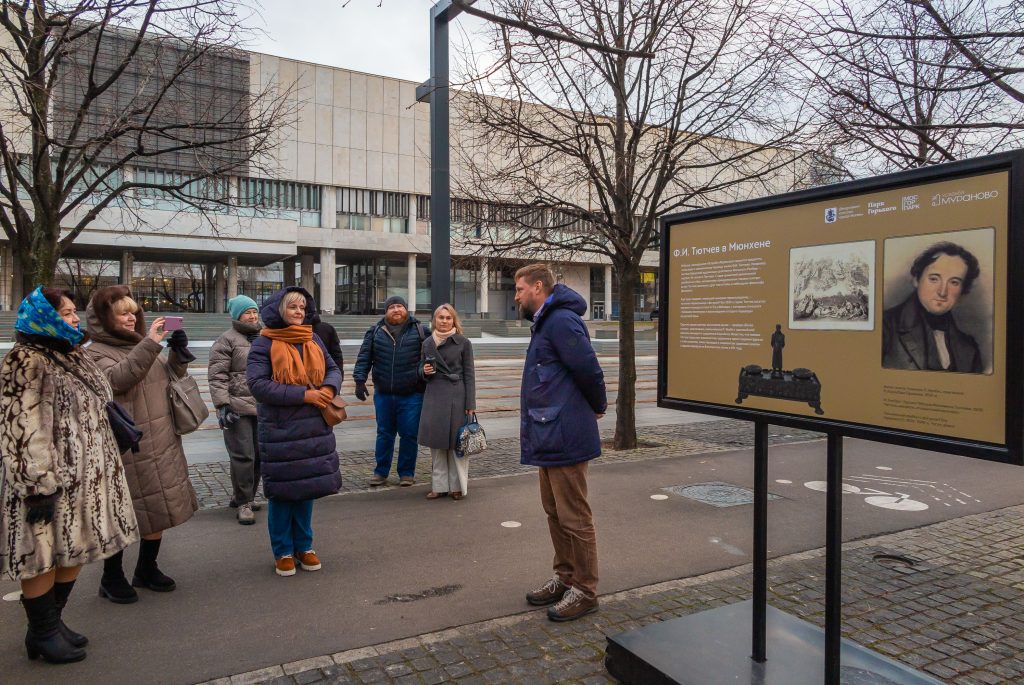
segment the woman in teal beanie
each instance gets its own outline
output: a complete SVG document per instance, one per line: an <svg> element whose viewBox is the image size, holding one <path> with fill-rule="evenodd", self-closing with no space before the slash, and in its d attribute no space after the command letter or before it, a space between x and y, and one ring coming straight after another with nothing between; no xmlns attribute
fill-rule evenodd
<svg viewBox="0 0 1024 685"><path fill-rule="evenodd" d="M230 469L233 492L231 507L237 507L237 521L243 525L255 524L254 510L260 509L254 501L260 477L260 457L257 435L256 402L247 385L245 375L247 359L252 340L258 336L261 329L257 303L247 296L239 295L228 301L228 309L232 318L232 327L218 338L211 349L209 360L208 377L210 392L230 459Z"/></svg>

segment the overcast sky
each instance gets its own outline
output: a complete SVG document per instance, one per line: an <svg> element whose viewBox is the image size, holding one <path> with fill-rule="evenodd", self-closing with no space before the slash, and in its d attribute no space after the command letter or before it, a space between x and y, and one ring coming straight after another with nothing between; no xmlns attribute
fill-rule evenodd
<svg viewBox="0 0 1024 685"><path fill-rule="evenodd" d="M434 0L350 0L346 7L343 0L259 0L260 16L250 23L264 33L254 37L246 47L255 51L322 64L421 82L429 77L429 12ZM453 41L460 40L459 32L479 26L474 18L464 15L458 18L458 31L452 30Z"/></svg>

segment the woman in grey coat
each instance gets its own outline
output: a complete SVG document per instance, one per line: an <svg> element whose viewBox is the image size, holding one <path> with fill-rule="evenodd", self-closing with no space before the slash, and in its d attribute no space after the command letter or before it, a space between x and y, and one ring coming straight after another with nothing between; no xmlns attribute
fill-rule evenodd
<svg viewBox="0 0 1024 685"><path fill-rule="evenodd" d="M435 310L431 324L432 334L424 340L421 350L421 374L427 383L419 425L418 443L430 448L433 466L431 491L426 495L429 500L449 495L456 500L462 499L468 492L468 459L455 457L456 435L468 416L475 413L475 369L471 342L462 335L462 327L457 313L451 304L443 304Z"/></svg>
<svg viewBox="0 0 1024 685"><path fill-rule="evenodd" d="M237 508L237 521L243 525L255 524L254 512L260 509L254 501L260 478L260 457L257 432L256 402L245 379L248 356L252 341L260 334L258 307L255 301L244 295L239 295L228 301L228 309L232 317L232 328L220 336L211 348L208 367L208 379L211 398L215 407L230 461L230 473L233 491L230 506Z"/></svg>

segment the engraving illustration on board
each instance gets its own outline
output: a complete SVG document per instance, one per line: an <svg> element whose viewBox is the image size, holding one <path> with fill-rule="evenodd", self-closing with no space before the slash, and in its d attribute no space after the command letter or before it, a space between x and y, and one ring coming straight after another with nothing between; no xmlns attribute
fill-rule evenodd
<svg viewBox="0 0 1024 685"><path fill-rule="evenodd" d="M874 330L875 241L860 241L845 243L797 247L790 250L790 304L789 325L791 329L843 330Z"/></svg>

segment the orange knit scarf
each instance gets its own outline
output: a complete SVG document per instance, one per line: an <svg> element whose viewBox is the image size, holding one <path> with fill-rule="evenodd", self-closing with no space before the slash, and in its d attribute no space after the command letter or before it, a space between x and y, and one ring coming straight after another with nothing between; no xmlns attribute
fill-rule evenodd
<svg viewBox="0 0 1024 685"><path fill-rule="evenodd" d="M313 339L312 325L293 325L282 329L262 328L261 335L270 338L272 342L270 354L273 380L278 383L304 386L311 385L315 388L319 388L323 382L326 370L324 354L320 347ZM302 355L296 347L297 344L302 344Z"/></svg>

